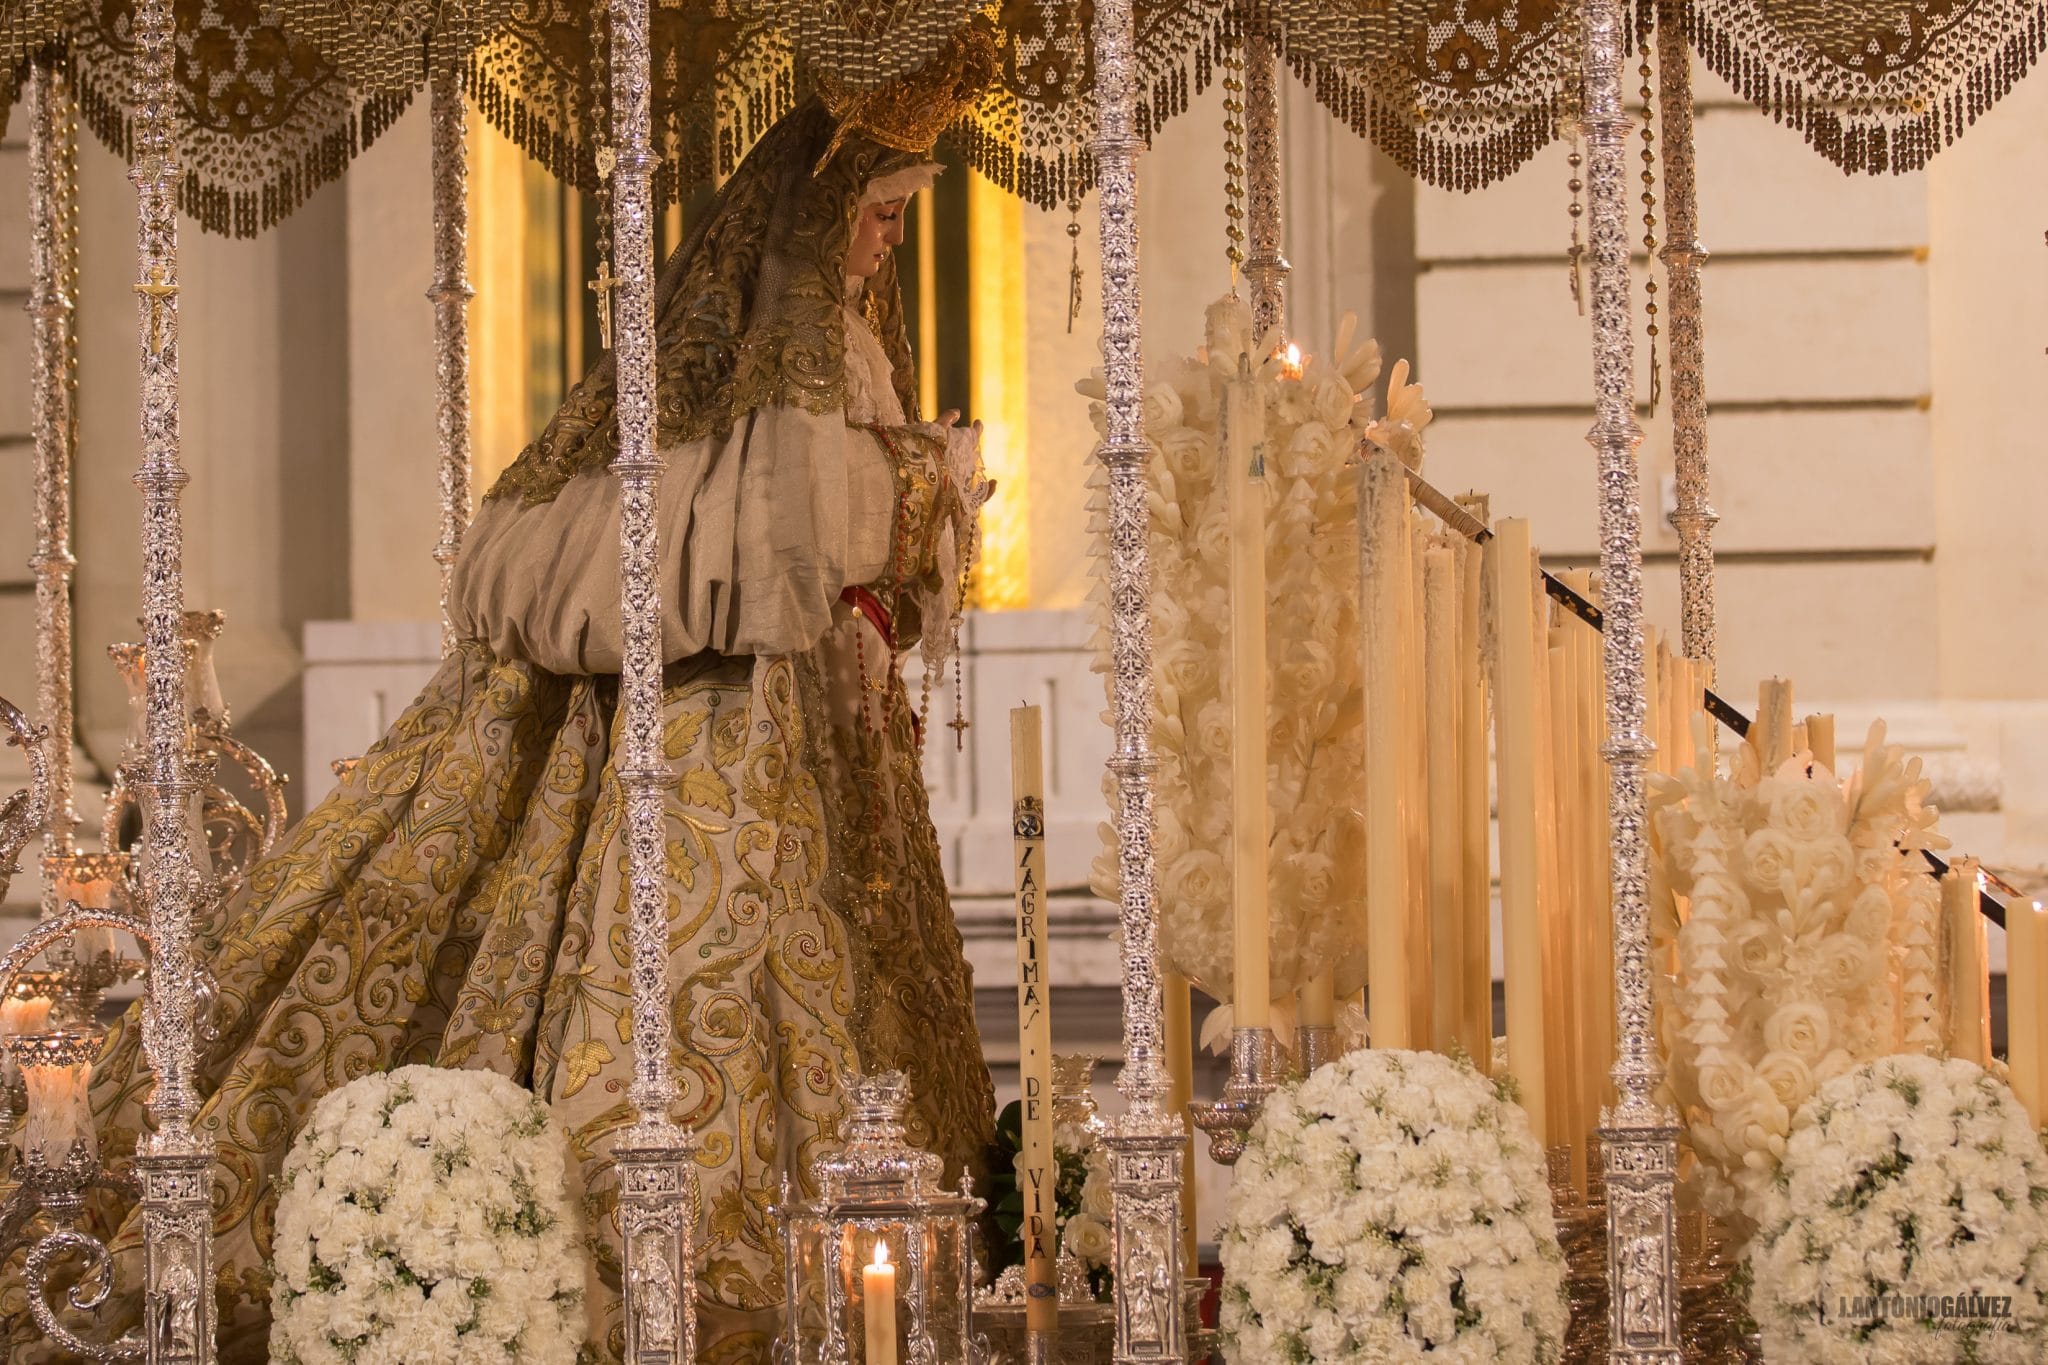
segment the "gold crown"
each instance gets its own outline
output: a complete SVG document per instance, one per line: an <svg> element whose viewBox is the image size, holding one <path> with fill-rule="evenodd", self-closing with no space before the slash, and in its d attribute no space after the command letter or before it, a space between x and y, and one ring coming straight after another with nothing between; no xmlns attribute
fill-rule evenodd
<svg viewBox="0 0 2048 1365"><path fill-rule="evenodd" d="M850 134L860 134L890 149L917 155L928 154L942 132L972 106L993 80L997 69L997 47L992 25L978 17L956 33L942 50L917 69L880 86L858 89L822 72L818 79L820 98L839 126L820 165L824 164Z"/></svg>

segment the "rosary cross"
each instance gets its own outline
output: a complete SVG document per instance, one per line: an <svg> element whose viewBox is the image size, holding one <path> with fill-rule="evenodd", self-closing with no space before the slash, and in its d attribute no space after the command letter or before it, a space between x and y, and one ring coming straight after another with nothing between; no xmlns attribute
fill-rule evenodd
<svg viewBox="0 0 2048 1365"><path fill-rule="evenodd" d="M612 350L613 338L612 294L620 287L621 279L611 271L609 257L601 258L596 276L586 287L597 296L597 316L601 350Z"/></svg>
<svg viewBox="0 0 2048 1365"><path fill-rule="evenodd" d="M152 356L162 353L165 342L165 305L175 299L180 287L169 279L166 266L159 262L150 266L146 280L133 286L135 292L148 300L148 350Z"/></svg>

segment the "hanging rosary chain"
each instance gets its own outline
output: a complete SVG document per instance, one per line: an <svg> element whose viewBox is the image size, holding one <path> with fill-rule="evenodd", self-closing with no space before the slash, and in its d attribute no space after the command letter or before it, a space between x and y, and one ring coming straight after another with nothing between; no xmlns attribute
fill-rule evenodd
<svg viewBox="0 0 2048 1365"><path fill-rule="evenodd" d="M613 268L612 232L614 207L612 182L618 151L607 134L601 132L592 150L595 175L594 202L594 243L598 258L597 269L585 288L595 296L600 348L609 352L614 346L614 300L621 283ZM610 108L613 76L611 54L609 4L595 4L590 11L592 62L594 76L593 107L602 113ZM591 126L602 129L607 125L600 119L592 119Z"/></svg>
<svg viewBox="0 0 2048 1365"><path fill-rule="evenodd" d="M1654 127L1655 93L1649 47L1640 46L1640 96L1643 104L1640 153L1644 233L1646 334L1650 375L1648 409L1653 416L1661 396L1662 382L1658 345L1660 335L1658 294L1659 286L1656 276L1658 246L1657 231L1657 140Z"/></svg>
<svg viewBox="0 0 2048 1365"><path fill-rule="evenodd" d="M1585 316L1586 306L1584 282L1585 246L1582 234L1585 206L1583 196L1585 185L1583 174L1584 158L1581 132L1575 120L1571 127L1567 154L1570 232L1570 242L1567 253L1568 274L1571 297L1580 316Z"/></svg>
<svg viewBox="0 0 2048 1365"><path fill-rule="evenodd" d="M1247 169L1245 82L1246 66L1246 37L1241 24L1234 26L1225 39L1221 82L1223 91L1225 180L1226 254L1230 267L1231 284L1234 291L1246 261Z"/></svg>

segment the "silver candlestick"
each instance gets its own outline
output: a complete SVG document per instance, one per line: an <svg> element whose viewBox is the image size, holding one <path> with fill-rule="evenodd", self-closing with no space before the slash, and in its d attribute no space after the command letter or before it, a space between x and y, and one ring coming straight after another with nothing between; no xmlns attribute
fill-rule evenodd
<svg viewBox="0 0 2048 1365"><path fill-rule="evenodd" d="M1586 138L1596 419L1587 439L1598 454L1607 739L1602 751L1610 765L1611 868L1618 1056L1613 1069L1619 1102L1603 1114L1602 1138L1608 1225L1609 1359L1617 1365L1680 1365L1675 1197L1678 1131L1675 1117L1654 1098L1662 1073L1653 1035L1648 932L1645 766L1654 749L1645 733L1640 490L1627 222L1626 142L1633 125L1622 104L1621 65L1625 39L1621 0L1586 0L1583 12L1584 129Z"/></svg>
<svg viewBox="0 0 2048 1365"><path fill-rule="evenodd" d="M1194 1125L1209 1136L1211 1159L1222 1165L1233 1165L1244 1152L1246 1137L1280 1079L1279 1050L1273 1034L1265 1028L1238 1028L1232 1032L1232 1069L1221 1098L1214 1103L1190 1105Z"/></svg>
<svg viewBox="0 0 2048 1365"><path fill-rule="evenodd" d="M1098 174L1106 432L1097 453L1108 473L1108 531L1114 745L1109 767L1116 780L1115 813L1118 853L1125 1059L1117 1083L1128 1104L1105 1139L1111 1161L1118 1365L1184 1359L1184 1321L1180 1310L1183 1164L1187 1132L1184 1119L1164 1106L1168 1083L1163 1066L1163 1005L1158 958L1150 724L1154 696L1150 624L1149 517L1142 418L1135 157L1141 146L1136 124L1136 46L1132 0L1099 0L1094 12L1096 134L1093 146Z"/></svg>

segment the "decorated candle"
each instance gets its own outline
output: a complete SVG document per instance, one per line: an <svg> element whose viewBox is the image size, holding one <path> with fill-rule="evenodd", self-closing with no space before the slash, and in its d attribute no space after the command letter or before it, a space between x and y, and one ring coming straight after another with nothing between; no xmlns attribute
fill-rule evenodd
<svg viewBox="0 0 2048 1365"><path fill-rule="evenodd" d="M1056 1161L1053 1148L1051 1027L1049 1014L1048 933L1044 900L1044 796L1041 710L1034 705L1011 710L1016 938L1022 1164L1019 1174L1023 1209L1022 1239L1027 1283L1027 1331L1051 1333L1057 1330L1057 1278L1055 1212Z"/></svg>

